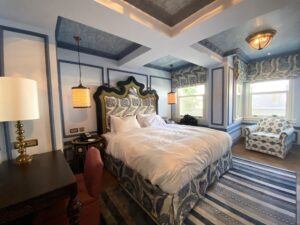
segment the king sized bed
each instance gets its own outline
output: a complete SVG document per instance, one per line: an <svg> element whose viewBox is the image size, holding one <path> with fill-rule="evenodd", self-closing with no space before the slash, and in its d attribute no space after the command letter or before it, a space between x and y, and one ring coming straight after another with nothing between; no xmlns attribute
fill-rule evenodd
<svg viewBox="0 0 300 225"><path fill-rule="evenodd" d="M94 96L96 104L98 132L104 136L107 142L103 155L105 167L117 178L124 189L158 224L179 225L183 223L184 219L195 205L204 195L208 187L221 177L231 166L231 138L227 133L207 128L170 124L165 124L157 114L158 97L155 91L143 91L144 85L137 82L132 76L126 81L117 82L117 88L111 88L104 86L100 86Z"/></svg>

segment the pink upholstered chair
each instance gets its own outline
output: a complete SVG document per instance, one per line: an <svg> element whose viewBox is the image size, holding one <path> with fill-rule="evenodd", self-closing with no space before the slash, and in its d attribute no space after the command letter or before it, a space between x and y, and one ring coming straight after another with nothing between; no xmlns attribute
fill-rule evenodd
<svg viewBox="0 0 300 225"><path fill-rule="evenodd" d="M103 168L103 164L99 150L94 147L92 147L88 150L85 161L84 173L78 174L76 176L77 183L78 189L78 197L82 205L80 211L80 225L100 225L100 209L99 196L101 188L101 183ZM68 198L64 201L60 201L55 205L48 208L39 213L34 219L33 224L36 225L64 225L68 224L67 210Z"/></svg>

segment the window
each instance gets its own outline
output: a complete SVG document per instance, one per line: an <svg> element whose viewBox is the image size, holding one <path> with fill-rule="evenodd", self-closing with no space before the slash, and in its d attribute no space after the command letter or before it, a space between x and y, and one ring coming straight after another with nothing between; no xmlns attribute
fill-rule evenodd
<svg viewBox="0 0 300 225"><path fill-rule="evenodd" d="M280 80L276 81L260 82L249 84L249 114L253 116L270 116L275 115L285 117L287 116L288 104L289 84L289 80Z"/></svg>
<svg viewBox="0 0 300 225"><path fill-rule="evenodd" d="M236 101L235 105L236 104L235 108L236 112L235 111L236 115L235 118L237 119L242 117L243 116L242 113L242 107L243 107L242 103L243 99L242 100L243 95L242 94L243 88L243 84L241 83L237 83L236 86Z"/></svg>
<svg viewBox="0 0 300 225"><path fill-rule="evenodd" d="M204 115L204 104L205 86L204 84L202 85L194 86L190 87L178 88L177 94L178 98L178 108L179 108L178 112L180 116L184 116L186 114L197 117L203 117Z"/></svg>

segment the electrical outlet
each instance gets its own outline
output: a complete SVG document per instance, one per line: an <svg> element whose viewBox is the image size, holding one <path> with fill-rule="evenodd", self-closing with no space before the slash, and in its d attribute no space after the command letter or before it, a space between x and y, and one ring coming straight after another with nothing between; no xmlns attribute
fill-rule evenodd
<svg viewBox="0 0 300 225"><path fill-rule="evenodd" d="M79 130L79 132L84 132L85 130L85 128L84 127L80 127Z"/></svg>
<svg viewBox="0 0 300 225"><path fill-rule="evenodd" d="M70 131L70 133L78 133L78 128L71 128Z"/></svg>
<svg viewBox="0 0 300 225"><path fill-rule="evenodd" d="M38 140L36 139L32 139L28 140L25 140L25 146L26 148L31 147L38 146ZM18 149L18 142L13 142L12 145L13 143L13 147L14 149Z"/></svg>

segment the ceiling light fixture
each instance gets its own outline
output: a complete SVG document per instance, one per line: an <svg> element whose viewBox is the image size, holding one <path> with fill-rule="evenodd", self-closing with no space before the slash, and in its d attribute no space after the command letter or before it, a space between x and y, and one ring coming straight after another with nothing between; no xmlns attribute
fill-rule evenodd
<svg viewBox="0 0 300 225"><path fill-rule="evenodd" d="M267 29L269 30L265 30L249 35L246 39L246 40L252 48L256 49L257 50L261 50L268 46L270 43L272 39L276 33L276 31L271 29Z"/></svg>
<svg viewBox="0 0 300 225"><path fill-rule="evenodd" d="M81 76L82 78L80 56L79 47L79 43L81 40L82 39L78 36L74 36L74 40L76 41L77 45L78 58L79 72L80 77L79 78L79 86L75 87L72 87L72 102L73 108L87 108L91 107L90 95L90 91L89 88L83 86L82 83Z"/></svg>

